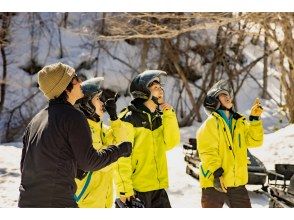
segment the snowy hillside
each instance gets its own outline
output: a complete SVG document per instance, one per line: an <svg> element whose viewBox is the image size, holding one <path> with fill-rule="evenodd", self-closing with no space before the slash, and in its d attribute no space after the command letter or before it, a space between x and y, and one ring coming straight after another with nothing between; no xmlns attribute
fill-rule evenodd
<svg viewBox="0 0 294 220"><path fill-rule="evenodd" d="M47 104L41 92L25 104L19 105L23 100L29 99L30 95L39 91L36 87L36 68L31 72L27 70L33 61L39 67L56 62L63 62L76 68L77 73L86 77L105 76L105 86L120 93L121 97L118 102L118 111L127 105L130 99L127 92L130 81L140 70L141 45L133 45L123 41L105 43L99 46L93 37L83 35L78 31L91 28L103 14L89 13L70 13L67 28L57 26L56 22L61 20L63 13L40 13L37 18L28 13L20 13L12 17L10 44L6 47L10 51L8 58L7 90L5 104L6 111L0 119L0 142L8 141L15 141L20 137L26 123L21 123L19 118L23 117L28 120ZM275 102L280 102L280 81L276 78L277 72L275 68L269 65L268 91L275 100L261 100L265 111L263 116L266 134L287 125L288 121ZM242 113L248 115L252 104L255 98L260 97L261 87L253 80L248 78L236 97L238 110ZM178 106L179 88L182 84L179 78L168 77L166 92L166 100L174 106ZM207 41L215 42L216 30L212 29L204 32L195 33L199 43ZM262 47L250 45L246 51L246 58L248 62L253 60L261 55ZM158 52L153 48L149 51L146 69L157 68ZM262 86L263 63L259 62L250 72ZM201 60L198 56L190 61L195 63L195 68L201 73L206 73L209 65L201 67ZM200 91L202 80L198 80L195 87L191 82L191 90L195 99L197 99ZM185 90L182 95L183 99L183 111L187 112L192 107ZM8 122L11 118L10 129L14 132L15 125L16 134L6 135ZM10 111L20 105L19 111L10 112ZM179 120L181 120L181 112L177 111ZM205 114L202 109L200 114L205 118ZM44 27L42 22L47 23Z"/></svg>
<svg viewBox="0 0 294 220"><path fill-rule="evenodd" d="M265 138L263 146L259 148L253 149L251 149L251 152L259 158L260 158L265 165L267 169L274 169L274 164L283 163L289 163L294 164L294 126L293 124L279 130L276 132L265 136Z"/></svg>
<svg viewBox="0 0 294 220"><path fill-rule="evenodd" d="M185 173L185 167L184 156L181 145L168 152L168 160L170 185L168 192L172 206L176 208L190 208L201 207L201 190L199 187L199 183ZM10 143L6 144L0 145L0 162L1 166L0 171L0 207L17 207L18 189L20 178L19 169L19 165L22 143ZM250 151L263 161L268 169L272 169L275 163L294 163L294 125L290 125L285 128L273 133L266 135L264 145L260 148ZM268 207L268 198L262 195L250 192L250 196L253 207ZM181 134L182 142L186 142L189 137L193 137L196 131L196 127L187 127L181 129ZM253 189L250 185L248 188Z"/></svg>

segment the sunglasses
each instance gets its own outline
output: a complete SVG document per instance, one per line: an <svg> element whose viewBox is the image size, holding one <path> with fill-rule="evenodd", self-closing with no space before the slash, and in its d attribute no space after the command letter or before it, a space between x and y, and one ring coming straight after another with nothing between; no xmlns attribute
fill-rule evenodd
<svg viewBox="0 0 294 220"><path fill-rule="evenodd" d="M71 82L74 86L75 85L82 82L82 80L77 76L79 75L75 74L72 79ZM74 79L75 81L78 83L74 83Z"/></svg>

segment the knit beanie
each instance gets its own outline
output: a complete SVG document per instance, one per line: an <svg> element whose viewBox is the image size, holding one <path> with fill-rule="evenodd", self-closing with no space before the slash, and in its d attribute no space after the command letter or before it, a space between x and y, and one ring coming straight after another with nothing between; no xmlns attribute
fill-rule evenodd
<svg viewBox="0 0 294 220"><path fill-rule="evenodd" d="M40 89L49 100L52 99L59 97L62 93L67 87L71 81L75 74L75 72L74 68L60 62L49 65L46 66L38 72L38 79L39 87Z"/></svg>

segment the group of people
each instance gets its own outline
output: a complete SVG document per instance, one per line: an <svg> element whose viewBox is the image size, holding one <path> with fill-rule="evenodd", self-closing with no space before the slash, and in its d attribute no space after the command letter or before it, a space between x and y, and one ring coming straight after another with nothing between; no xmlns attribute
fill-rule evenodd
<svg viewBox="0 0 294 220"><path fill-rule="evenodd" d="M168 186L168 172L166 152L177 146L180 142L180 132L176 115L172 106L165 102L163 85L166 72L159 70L148 70L134 77L129 88L133 99L130 104L118 114L116 104L118 97L116 93L101 87L102 77L98 77L82 82L76 74L74 68L62 63L57 63L46 66L38 72L38 80L39 88L49 101L48 106L40 111L31 121L26 128L23 138L23 145L20 168L21 174L20 193L18 207L77 207L108 208L113 207L115 198L115 207L172 208L166 190ZM248 120L233 109L231 89L225 81L220 81L209 90L203 104L209 116L197 132L197 145L201 162L200 183L202 190L201 207L222 207L225 202L231 207L251 207L250 200L245 186L248 180L247 162L247 148L259 146L263 143L263 129L260 117L262 109L259 99L254 103ZM105 125L102 120L105 111L110 116L110 126Z"/></svg>

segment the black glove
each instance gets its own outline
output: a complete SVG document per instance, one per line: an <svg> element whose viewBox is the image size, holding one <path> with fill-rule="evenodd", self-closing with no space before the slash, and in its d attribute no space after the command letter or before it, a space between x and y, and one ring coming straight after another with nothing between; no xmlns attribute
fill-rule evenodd
<svg viewBox="0 0 294 220"><path fill-rule="evenodd" d="M118 94L116 93L114 97L110 98L109 98L105 101L104 106L110 117L110 119L113 121L118 119L117 114L116 110L117 110L116 102L118 98Z"/></svg>
<svg viewBox="0 0 294 220"><path fill-rule="evenodd" d="M134 208L145 208L143 201L142 202L139 198L135 197L131 197L131 200L130 201L126 201L126 203L129 207Z"/></svg>
<svg viewBox="0 0 294 220"><path fill-rule="evenodd" d="M87 176L88 172L86 172L80 169L77 169L77 171L76 178L80 180L81 180Z"/></svg>
<svg viewBox="0 0 294 220"><path fill-rule="evenodd" d="M224 184L222 175L224 171L223 168L218 168L214 173L214 183L213 181L214 187L215 189L220 192L225 192L226 194L227 190L227 189L225 185Z"/></svg>
<svg viewBox="0 0 294 220"><path fill-rule="evenodd" d="M127 199L126 203L123 203L118 197L115 201L115 207L118 208L145 208L144 203L144 202L140 200L141 199L135 197L131 197L129 202Z"/></svg>
<svg viewBox="0 0 294 220"><path fill-rule="evenodd" d="M131 142L123 142L117 146L119 150L120 155L124 157L129 157L131 155L132 151L132 146Z"/></svg>
<svg viewBox="0 0 294 220"><path fill-rule="evenodd" d="M227 191L227 189L224 185L222 177L216 177L218 178L214 178L214 187L217 191L226 193Z"/></svg>
<svg viewBox="0 0 294 220"><path fill-rule="evenodd" d="M117 198L115 201L115 208L128 208L127 204L122 202L120 199L121 198Z"/></svg>

